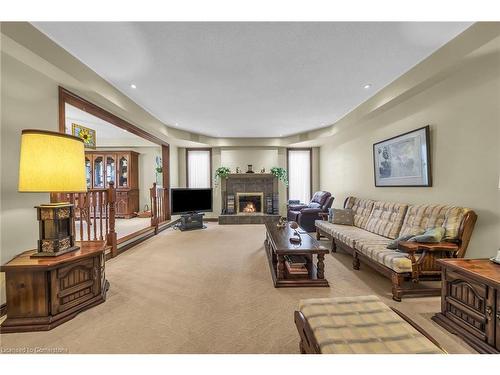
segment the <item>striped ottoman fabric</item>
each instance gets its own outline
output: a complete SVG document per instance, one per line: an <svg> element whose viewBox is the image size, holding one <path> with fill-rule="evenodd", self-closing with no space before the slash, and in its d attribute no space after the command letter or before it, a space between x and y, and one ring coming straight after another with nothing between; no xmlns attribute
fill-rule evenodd
<svg viewBox="0 0 500 375"><path fill-rule="evenodd" d="M321 349L321 354L443 354L441 350L375 296L360 296L356 297L324 298L300 300L299 309L307 320Z"/></svg>

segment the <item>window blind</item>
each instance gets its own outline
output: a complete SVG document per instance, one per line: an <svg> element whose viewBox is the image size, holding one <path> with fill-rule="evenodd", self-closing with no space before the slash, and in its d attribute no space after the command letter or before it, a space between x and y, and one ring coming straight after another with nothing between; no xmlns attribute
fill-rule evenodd
<svg viewBox="0 0 500 375"><path fill-rule="evenodd" d="M187 174L188 188L211 188L211 173L210 169L211 165L210 160L210 150L187 150Z"/></svg>
<svg viewBox="0 0 500 375"><path fill-rule="evenodd" d="M288 168L289 190L289 199L299 200L304 203L309 203L311 196L311 150L294 150L290 149L288 152Z"/></svg>

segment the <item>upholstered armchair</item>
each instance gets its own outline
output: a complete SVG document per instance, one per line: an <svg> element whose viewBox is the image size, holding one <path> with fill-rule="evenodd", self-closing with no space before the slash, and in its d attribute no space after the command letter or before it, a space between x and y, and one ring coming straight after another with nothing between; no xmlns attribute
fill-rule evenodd
<svg viewBox="0 0 500 375"><path fill-rule="evenodd" d="M320 220L320 213L327 213L329 208L332 206L334 199L330 192L324 191L317 191L314 195L311 201L307 204L294 204L288 205L287 217L288 221L296 221L302 229L308 232L315 232L315 220Z"/></svg>

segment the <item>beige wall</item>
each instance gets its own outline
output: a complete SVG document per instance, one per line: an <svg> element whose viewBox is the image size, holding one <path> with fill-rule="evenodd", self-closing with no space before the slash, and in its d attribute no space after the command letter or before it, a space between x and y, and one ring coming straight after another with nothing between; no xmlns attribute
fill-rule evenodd
<svg viewBox="0 0 500 375"><path fill-rule="evenodd" d="M340 207L347 196L352 195L375 199L413 203L442 203L469 207L475 210L479 216L468 252L466 257L485 257L494 255L500 245L500 192L498 188L500 167L500 56L497 50L475 54L458 67L445 79L385 111L367 120L354 123L347 127L321 148L320 163L321 188L332 191L336 197L335 206ZM372 150L372 144L427 124L431 125L431 156L433 180L433 188L402 188L392 187L376 188L374 184Z"/></svg>
<svg viewBox="0 0 500 375"><path fill-rule="evenodd" d="M0 257L1 263L5 263L21 251L36 247L38 235L38 224L36 217L35 205L49 202L49 194L17 193L20 143L21 129L32 128L58 131L58 93L53 81L31 69L18 61L2 53L1 58L1 152L1 201L2 209L0 213L1 227L1 252ZM3 285L3 272L0 299L0 304L5 302L5 289Z"/></svg>
<svg viewBox="0 0 500 375"><path fill-rule="evenodd" d="M177 146L173 145L170 145L169 151L170 159L170 186L173 187L178 187L179 185L179 175L178 154L178 150Z"/></svg>
<svg viewBox="0 0 500 375"><path fill-rule="evenodd" d="M59 72L47 62L41 62L35 65L36 58L30 59L30 65L24 64L22 57L32 56L21 48L13 52L19 52L19 57L11 54L12 49L4 49L4 35L2 35L1 52L1 89L0 106L1 110L0 121L1 166L0 255L0 262L5 263L16 255L25 250L35 248L38 237L38 225L34 206L49 201L49 194L17 193L19 159L20 137L22 129L32 128L58 131L58 86L64 83L55 76L68 80L67 76ZM177 147L171 145L171 154L173 162L171 169L171 176L172 184L178 184L178 178ZM5 302L4 274L0 272L0 305ZM43 74L44 70L51 71L52 75ZM97 99L95 104L102 105Z"/></svg>

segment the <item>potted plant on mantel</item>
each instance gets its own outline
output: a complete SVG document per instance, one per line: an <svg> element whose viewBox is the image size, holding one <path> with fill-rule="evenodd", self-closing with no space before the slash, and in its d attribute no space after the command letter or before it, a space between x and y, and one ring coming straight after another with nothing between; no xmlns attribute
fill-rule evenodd
<svg viewBox="0 0 500 375"><path fill-rule="evenodd" d="M288 186L288 178L286 169L279 167L275 167L271 168L270 173L278 179L278 180L283 182L285 186ZM217 168L215 172L215 183L217 186L222 179L227 179L229 174L231 173L230 169L227 167L222 166L218 168Z"/></svg>
<svg viewBox="0 0 500 375"><path fill-rule="evenodd" d="M222 166L218 168L217 168L215 172L215 184L218 185L219 181L223 179L227 179L229 174L230 174L230 169L227 167Z"/></svg>
<svg viewBox="0 0 500 375"><path fill-rule="evenodd" d="M288 187L288 177L286 169L279 167L272 167L270 171L272 175L273 175L278 178L278 180L282 181L286 187L287 185Z"/></svg>

